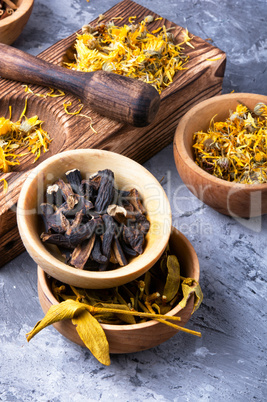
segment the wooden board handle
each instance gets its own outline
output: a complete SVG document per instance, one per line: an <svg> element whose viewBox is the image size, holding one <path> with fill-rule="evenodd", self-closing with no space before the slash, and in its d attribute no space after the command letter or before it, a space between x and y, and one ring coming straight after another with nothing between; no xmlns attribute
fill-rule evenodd
<svg viewBox="0 0 267 402"><path fill-rule="evenodd" d="M75 71L49 63L37 57L31 55L7 45L0 44L0 73L1 77L18 81L57 88L71 93L78 97L92 109L103 115L115 120L121 121L138 127L147 126L153 121L158 111L160 102L160 97L157 91L152 86L141 81L110 73L99 71L88 73Z"/></svg>

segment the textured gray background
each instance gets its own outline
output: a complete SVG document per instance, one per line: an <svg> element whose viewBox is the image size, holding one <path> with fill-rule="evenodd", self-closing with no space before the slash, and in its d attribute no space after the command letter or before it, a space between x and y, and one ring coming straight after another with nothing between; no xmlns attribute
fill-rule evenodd
<svg viewBox="0 0 267 402"><path fill-rule="evenodd" d="M118 401L265 401L267 396L266 373L266 307L267 217L239 221L219 214L197 200L183 185L176 171L171 144L144 165L160 180L164 176L163 184L171 204L173 215L173 224L189 238L198 254L201 270L201 284L204 295L204 303L190 321L189 327L202 332L202 339L180 333L165 343L148 351L127 355L112 355L110 367L101 366L88 351L66 340L52 326L43 331L27 345L25 335L43 315L38 299L36 284L36 265L26 252L0 270L0 401L108 401L111 397ZM214 44L227 53L227 64L223 88L223 92L252 92L267 95L267 0L230 1L194 0L147 0L138 2L187 29L192 33L203 38L212 38ZM115 0L58 0L36 0L31 18L22 34L13 46L36 55L60 39L67 36L117 3Z"/></svg>

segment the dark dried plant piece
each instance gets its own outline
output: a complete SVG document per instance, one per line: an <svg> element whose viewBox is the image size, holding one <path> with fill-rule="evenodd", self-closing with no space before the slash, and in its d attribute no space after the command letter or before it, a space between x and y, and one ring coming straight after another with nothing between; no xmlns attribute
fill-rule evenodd
<svg viewBox="0 0 267 402"><path fill-rule="evenodd" d="M94 234L97 224L101 218L102 217L97 217L90 220L90 221L83 225L78 226L75 230L71 231L70 235L66 236L72 245L77 246L77 245L82 243L83 241L88 239Z"/></svg>
<svg viewBox="0 0 267 402"><path fill-rule="evenodd" d="M66 172L65 175L74 193L80 194L80 188L82 180L82 178L81 173L79 169L73 169Z"/></svg>
<svg viewBox="0 0 267 402"><path fill-rule="evenodd" d="M62 234L58 233L52 234L46 233L42 233L40 237L41 237L41 240L45 243L54 244L60 247L67 248L67 249L71 249L75 248L73 246L67 238Z"/></svg>
<svg viewBox="0 0 267 402"><path fill-rule="evenodd" d="M46 218L51 215L54 214L55 210L54 206L47 202L48 203L42 203L40 204L40 208L42 215Z"/></svg>
<svg viewBox="0 0 267 402"><path fill-rule="evenodd" d="M134 205L129 202L130 191L118 191L117 198L117 204L123 207L130 213L133 213L131 214L132 216L135 211Z"/></svg>
<svg viewBox="0 0 267 402"><path fill-rule="evenodd" d="M127 227L125 224L123 227L123 239L125 243L130 245L132 249L136 251L139 255L143 253L143 248L144 242L145 240L144 235L141 231L134 227Z"/></svg>
<svg viewBox="0 0 267 402"><path fill-rule="evenodd" d="M102 216L102 217L105 227L105 231L102 238L102 249L103 255L105 255L108 259L109 260L110 258L112 241L116 233L116 226L112 217L106 214Z"/></svg>
<svg viewBox="0 0 267 402"><path fill-rule="evenodd" d="M120 239L120 243L123 251L124 251L124 253L132 257L134 257L138 255L137 251L136 251L130 246L125 243L123 239Z"/></svg>
<svg viewBox="0 0 267 402"><path fill-rule="evenodd" d="M141 214L146 214L146 210L142 203L140 194L139 193L137 190L138 189L133 188L129 193L128 201L134 206L135 210Z"/></svg>
<svg viewBox="0 0 267 402"><path fill-rule="evenodd" d="M96 194L97 189L96 188L95 184L89 180L82 180L80 186L79 190L79 194L83 195L87 200L94 201Z"/></svg>
<svg viewBox="0 0 267 402"><path fill-rule="evenodd" d="M48 214L44 216L45 225L47 231L51 231L55 233L65 233L65 231L69 228L70 224L69 222L62 212L55 212L52 214ZM49 207L50 211L51 213L51 207L50 209Z"/></svg>
<svg viewBox="0 0 267 402"><path fill-rule="evenodd" d="M117 260L120 266L124 266L127 265L128 262L125 256L119 241L117 237L114 238L113 246L113 250Z"/></svg>
<svg viewBox="0 0 267 402"><path fill-rule="evenodd" d="M75 194L73 192L72 188L70 184L66 183L61 179L59 179L56 183L60 189L62 193L62 195L65 201L67 202L69 209L73 209L78 202L79 200L78 196Z"/></svg>
<svg viewBox="0 0 267 402"><path fill-rule="evenodd" d="M85 268L102 271L113 267L128 265L127 256L134 257L143 252L144 238L149 229L149 220L140 212L145 210L142 205L141 198L137 190L123 191L116 189L114 185L114 174L111 170L107 169L98 172L87 180L83 180L79 169L73 169L65 172L66 182L60 178L53 185L47 186L46 197L51 203L43 203L40 208L44 219L46 232L41 235L42 242L56 244L62 251L59 260L63 256L65 261L81 269ZM75 249L71 257L69 250Z"/></svg>
<svg viewBox="0 0 267 402"><path fill-rule="evenodd" d="M84 214L82 210L80 210L80 211L76 213L75 217L72 223L66 231L65 235L68 237L70 237L71 233L77 231L77 228L79 228L83 218Z"/></svg>
<svg viewBox="0 0 267 402"><path fill-rule="evenodd" d="M150 227L150 223L146 217L146 216L142 214L138 214L135 216L136 224L136 228L145 236L148 232Z"/></svg>
<svg viewBox="0 0 267 402"><path fill-rule="evenodd" d="M80 244L77 245L77 246L74 250L71 257L70 264L79 269L83 269L90 255L94 245L95 239L95 234L93 234L89 240L84 241Z"/></svg>
<svg viewBox="0 0 267 402"><path fill-rule="evenodd" d="M96 236L94 246L92 250L91 257L92 259L100 264L107 264L108 262L108 258L104 255L102 254L101 245L101 240L99 236Z"/></svg>
<svg viewBox="0 0 267 402"><path fill-rule="evenodd" d="M110 204L112 204L114 197L115 192L114 185L114 174L111 170L107 169L99 172L101 176L100 186L99 187L98 192L95 203L95 210L98 212L105 212Z"/></svg>

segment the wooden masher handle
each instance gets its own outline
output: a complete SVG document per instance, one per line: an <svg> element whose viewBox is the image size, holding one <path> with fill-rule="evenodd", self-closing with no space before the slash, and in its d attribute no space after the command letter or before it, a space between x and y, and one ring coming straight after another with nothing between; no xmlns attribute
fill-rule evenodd
<svg viewBox="0 0 267 402"><path fill-rule="evenodd" d="M90 73L71 70L45 61L15 48L4 44L0 44L0 77L8 79L45 86L56 88L72 93L79 98L92 109L99 113L112 119L140 127L149 125L154 119L158 111L160 103L160 97L156 89L149 84L113 73L109 73L102 71L90 72Z"/></svg>

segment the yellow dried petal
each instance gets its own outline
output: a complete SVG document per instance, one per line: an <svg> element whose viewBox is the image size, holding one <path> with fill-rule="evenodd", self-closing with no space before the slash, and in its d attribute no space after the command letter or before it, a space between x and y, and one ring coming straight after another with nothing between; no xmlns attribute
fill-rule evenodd
<svg viewBox="0 0 267 402"><path fill-rule="evenodd" d="M5 119L4 117L0 117L0 135L4 135L11 131L12 127L11 123L9 119Z"/></svg>
<svg viewBox="0 0 267 402"><path fill-rule="evenodd" d="M8 190L8 182L4 179L0 179L0 183L2 180L3 184L3 194L6 194Z"/></svg>

